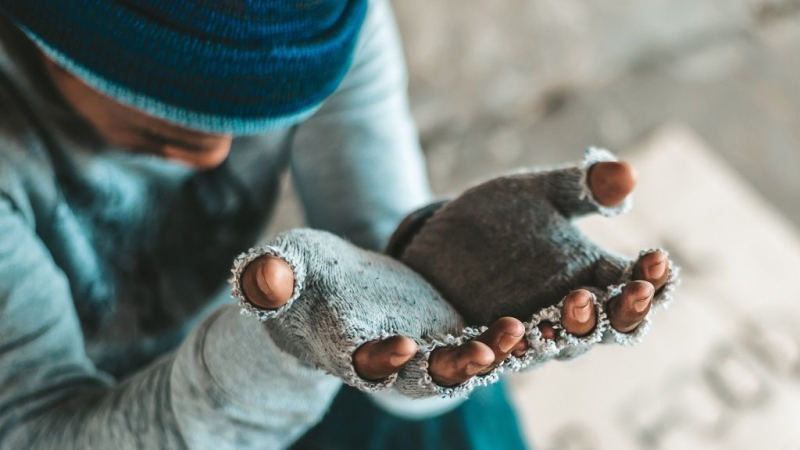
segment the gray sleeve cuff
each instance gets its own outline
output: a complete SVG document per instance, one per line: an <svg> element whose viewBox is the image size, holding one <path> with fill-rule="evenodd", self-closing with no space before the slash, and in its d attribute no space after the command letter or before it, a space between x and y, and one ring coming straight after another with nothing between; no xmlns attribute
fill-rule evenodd
<svg viewBox="0 0 800 450"><path fill-rule="evenodd" d="M303 363L296 358L281 351L273 342L264 326L257 321L242 316L233 304L217 310L191 334L178 351L171 378L172 393L171 402L183 434L191 448L218 448L234 442L241 443L241 448L284 448L322 418L340 385L339 380Z"/></svg>

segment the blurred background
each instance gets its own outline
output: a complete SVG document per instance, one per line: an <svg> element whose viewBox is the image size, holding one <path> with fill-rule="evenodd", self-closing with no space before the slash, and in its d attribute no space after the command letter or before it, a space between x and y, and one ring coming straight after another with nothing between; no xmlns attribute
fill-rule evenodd
<svg viewBox="0 0 800 450"><path fill-rule="evenodd" d="M791 220L800 225L800 144L800 0L666 0L597 2L585 0L505 0L497 3L478 0L406 0L394 2L411 74L410 93L412 108L420 129L435 188L442 191L471 182L487 172L522 165L557 162L578 156L578 151L591 143L624 152L665 122L680 120L702 137L708 145Z"/></svg>
<svg viewBox="0 0 800 450"><path fill-rule="evenodd" d="M519 167L580 160L582 149L590 145L605 146L633 162L641 175L633 212L617 219L589 218L580 225L592 237L615 250L634 257L640 249L664 245L682 267L684 281L671 308L658 314L647 340L637 348L601 347L575 362L552 364L539 370L510 377L514 400L529 442L542 450L665 449L733 449L800 450L800 299L792 283L800 274L800 0L667 0L596 2L585 0L507 0L500 2L473 0L406 0L394 3L409 65L411 106L420 131L434 189L439 194L454 194L476 180ZM286 228L300 215L287 191L277 228Z"/></svg>

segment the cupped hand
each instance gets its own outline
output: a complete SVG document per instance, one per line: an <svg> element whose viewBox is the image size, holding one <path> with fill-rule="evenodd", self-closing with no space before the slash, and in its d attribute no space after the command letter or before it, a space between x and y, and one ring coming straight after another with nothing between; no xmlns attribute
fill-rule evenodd
<svg viewBox="0 0 800 450"><path fill-rule="evenodd" d="M521 357L527 349L525 325L517 318L505 316L496 320L481 335L458 346L437 348L429 356L429 370L432 380L441 386L453 386L488 372L512 355ZM626 333L637 328L649 311L655 295L666 283L670 275L668 256L659 250L641 256L633 267L632 277L619 294L608 301L606 311L610 325L619 332ZM292 296L294 284L292 268L282 259L274 256L262 256L250 263L243 272L241 283L243 293L252 304L266 310L276 309L286 304ZM401 370L417 354L418 346L411 337L395 335L382 340L373 340L360 345L352 355L353 366L357 374L365 380L374 381L384 379ZM601 205L611 207L623 201L634 189L636 177L631 166L623 162L610 161L597 163L589 169L587 182L594 198ZM594 296L589 290L575 289L565 295L561 310L561 327L567 332L578 337L589 335L596 327L598 318L594 306ZM557 339L557 329L551 323L543 322L537 325L544 339Z"/></svg>

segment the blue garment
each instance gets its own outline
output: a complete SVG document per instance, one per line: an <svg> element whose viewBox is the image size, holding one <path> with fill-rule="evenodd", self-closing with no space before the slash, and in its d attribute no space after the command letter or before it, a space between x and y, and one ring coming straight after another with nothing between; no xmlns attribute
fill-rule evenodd
<svg viewBox="0 0 800 450"><path fill-rule="evenodd" d="M0 449L35 448L238 448L286 448L320 420L341 385L340 381L279 351L260 323L241 316L229 300L226 281L233 256L257 243L270 217L283 172L290 169L311 226L334 232L366 248L380 249L405 214L430 200L422 158L406 101L402 56L387 1L376 0L370 6L352 66L339 88L313 116L298 126L234 140L230 156L220 167L203 173L151 156L131 153L109 146L60 98L45 75L31 43L8 23L0 22L0 426ZM480 410L487 414L508 408L500 397ZM366 431L356 425L347 428L356 435Z"/></svg>
<svg viewBox="0 0 800 450"><path fill-rule="evenodd" d="M375 450L515 450L527 448L518 425L513 409L509 403L503 381L486 387L475 390L467 401L454 410L440 416L423 420L414 420L387 414L371 403L365 394L349 386L343 386L323 420L292 446L292 450L350 450L354 449Z"/></svg>

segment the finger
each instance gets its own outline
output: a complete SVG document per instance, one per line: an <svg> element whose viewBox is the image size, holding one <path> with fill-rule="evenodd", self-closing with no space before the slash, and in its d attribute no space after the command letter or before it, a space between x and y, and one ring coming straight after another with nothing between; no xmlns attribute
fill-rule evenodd
<svg viewBox="0 0 800 450"><path fill-rule="evenodd" d="M549 321L543 321L537 326L543 338L549 340L554 340L556 336L556 332L553 323Z"/></svg>
<svg viewBox="0 0 800 450"><path fill-rule="evenodd" d="M523 357L528 348L528 344L526 340L523 339L515 345L515 346L512 350L511 354L515 356L516 357Z"/></svg>
<svg viewBox="0 0 800 450"><path fill-rule="evenodd" d="M276 309L286 304L292 295L294 287L294 275L290 266L282 259L271 255L267 255L258 258L251 262L245 269L242 275L242 289L247 300L256 306L265 309Z"/></svg>
<svg viewBox="0 0 800 450"><path fill-rule="evenodd" d="M594 305L594 298L591 292L583 289L579 289L570 292L566 297L563 304L561 318L562 325L566 331L576 336L584 336L590 333L594 328L596 324L596 315Z"/></svg>
<svg viewBox="0 0 800 450"><path fill-rule="evenodd" d="M660 250L647 254L641 257L634 266L633 273L633 279L646 281L652 284L655 289L657 290L664 286L670 274L669 261L666 254Z"/></svg>
<svg viewBox="0 0 800 450"><path fill-rule="evenodd" d="M633 190L636 184L636 173L631 165L625 162L614 161L596 163L589 169L588 182L590 189L595 200L602 205L607 207L614 206L622 202Z"/></svg>
<svg viewBox="0 0 800 450"><path fill-rule="evenodd" d="M625 286L621 294L611 299L608 304L608 316L612 327L618 331L625 333L632 331L639 325L649 311L652 304L653 296L655 292L653 285L645 281L632 281Z"/></svg>
<svg viewBox="0 0 800 450"><path fill-rule="evenodd" d="M473 340L456 347L440 348L433 351L429 359L429 371L434 382L442 386L453 386L464 382L489 367L495 359L495 355L491 348L480 341Z"/></svg>
<svg viewBox="0 0 800 450"><path fill-rule="evenodd" d="M353 354L353 364L357 374L362 378L372 381L384 379L400 370L413 358L417 351L417 345L413 340L405 336L396 335L381 341L371 341L360 346Z"/></svg>
<svg viewBox="0 0 800 450"><path fill-rule="evenodd" d="M483 343L491 348L495 356L493 365L498 364L505 360L514 348L524 337L525 329L524 325L518 319L511 317L504 317L497 320L491 327L474 339Z"/></svg>

